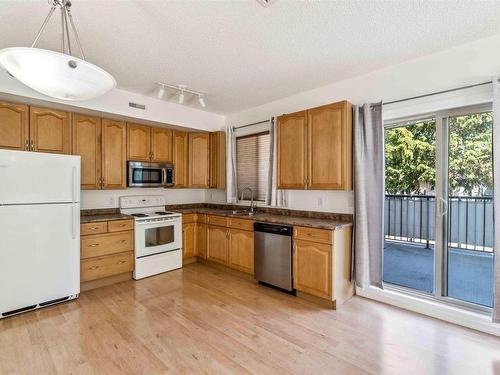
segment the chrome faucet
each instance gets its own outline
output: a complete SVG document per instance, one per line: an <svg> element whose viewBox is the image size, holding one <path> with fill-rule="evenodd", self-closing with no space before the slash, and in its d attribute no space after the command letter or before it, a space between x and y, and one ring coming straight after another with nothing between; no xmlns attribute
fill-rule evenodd
<svg viewBox="0 0 500 375"><path fill-rule="evenodd" d="M249 187L244 187L240 192L240 200L243 200L244 194L244 193L246 190L250 191L251 195L250 212L254 213L254 191Z"/></svg>

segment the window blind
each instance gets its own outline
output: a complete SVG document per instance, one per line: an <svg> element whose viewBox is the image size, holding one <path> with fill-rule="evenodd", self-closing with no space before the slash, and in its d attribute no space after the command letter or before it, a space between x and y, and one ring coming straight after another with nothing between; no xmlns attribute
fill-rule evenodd
<svg viewBox="0 0 500 375"><path fill-rule="evenodd" d="M254 191L254 200L264 201L266 196L266 189L268 182L269 159L270 151L270 137L269 132L254 134L236 138L236 155L237 179L238 199L241 195L242 189L249 187ZM250 193L247 191L244 196L245 199L250 199Z"/></svg>

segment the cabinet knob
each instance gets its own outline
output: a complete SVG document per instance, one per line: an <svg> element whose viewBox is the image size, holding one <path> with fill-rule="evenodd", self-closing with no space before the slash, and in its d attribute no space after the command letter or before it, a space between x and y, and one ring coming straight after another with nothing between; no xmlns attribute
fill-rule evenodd
<svg viewBox="0 0 500 375"><path fill-rule="evenodd" d="M99 266L92 266L94 267L90 267L89 270L95 270L99 268Z"/></svg>
<svg viewBox="0 0 500 375"><path fill-rule="evenodd" d="M97 243L95 244L90 244L89 247L96 247L100 245Z"/></svg>

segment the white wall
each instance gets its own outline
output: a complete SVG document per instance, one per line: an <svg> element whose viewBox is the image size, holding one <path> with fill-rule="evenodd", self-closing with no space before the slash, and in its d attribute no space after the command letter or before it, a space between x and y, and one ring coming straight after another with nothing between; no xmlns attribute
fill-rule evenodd
<svg viewBox="0 0 500 375"><path fill-rule="evenodd" d="M0 69L0 92L55 103L62 104L103 113L125 116L142 120L150 121L202 130L211 131L219 130L224 127L225 119L223 115L216 114L150 97L145 96L118 89L114 89L99 98L85 101L68 101L60 100L48 97L33 90L22 84L14 78L10 77L4 70ZM146 105L146 109L142 110L129 107L129 102L137 103Z"/></svg>
<svg viewBox="0 0 500 375"><path fill-rule="evenodd" d="M205 189L174 189L152 188L131 188L124 190L81 190L81 209L115 208L119 207L119 197L127 195L164 195L168 204L193 203L200 203L205 202Z"/></svg>
<svg viewBox="0 0 500 375"><path fill-rule="evenodd" d="M437 53L389 67L363 75L297 94L240 112L227 115L227 123L232 126L237 126L264 120L276 115L293 112L342 100L348 100L354 104L361 104L369 102L390 101L487 81L500 73L500 34ZM349 213L353 212L352 204L353 192L309 191L287 191L287 206L291 208ZM486 87L474 89L474 95L468 96L469 104L482 103L488 95L483 94L490 88ZM415 103L407 102L393 106L398 110L391 110L391 117L401 114L407 115L411 113L411 108ZM426 111L432 98L427 98L419 101L423 106L415 106L415 111ZM453 100L445 101L441 104L450 106L458 102ZM384 107L385 112L392 108Z"/></svg>

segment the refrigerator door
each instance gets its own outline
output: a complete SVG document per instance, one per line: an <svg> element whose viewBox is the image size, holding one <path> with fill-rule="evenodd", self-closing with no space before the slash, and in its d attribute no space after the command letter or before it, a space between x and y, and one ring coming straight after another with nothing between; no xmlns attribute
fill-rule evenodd
<svg viewBox="0 0 500 375"><path fill-rule="evenodd" d="M18 151L0 150L0 205L19 204L53 203L80 202L80 156L63 155Z"/></svg>
<svg viewBox="0 0 500 375"><path fill-rule="evenodd" d="M55 204L0 206L0 319L4 313L80 293L80 245L79 232L80 204Z"/></svg>

